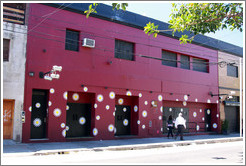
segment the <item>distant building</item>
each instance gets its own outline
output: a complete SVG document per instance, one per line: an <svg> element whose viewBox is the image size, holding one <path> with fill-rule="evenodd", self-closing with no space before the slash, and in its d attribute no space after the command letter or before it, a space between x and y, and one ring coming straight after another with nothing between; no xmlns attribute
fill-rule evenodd
<svg viewBox="0 0 246 166"><path fill-rule="evenodd" d="M21 141L22 135L22 125L21 114L23 110L24 94L25 71L26 53L27 27L25 20L26 18L25 16L26 4L20 3L3 3L3 22L2 26L3 30L3 55L2 59L3 67L3 139L13 139L17 141Z"/></svg>

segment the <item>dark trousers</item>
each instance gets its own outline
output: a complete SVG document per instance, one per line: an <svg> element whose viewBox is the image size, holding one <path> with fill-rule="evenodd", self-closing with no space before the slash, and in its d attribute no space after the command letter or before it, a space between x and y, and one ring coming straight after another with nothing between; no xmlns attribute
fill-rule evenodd
<svg viewBox="0 0 246 166"><path fill-rule="evenodd" d="M173 137L173 127L169 126L168 129L169 129L168 132L168 139L170 135Z"/></svg>
<svg viewBox="0 0 246 166"><path fill-rule="evenodd" d="M184 127L185 126L181 125L176 126L178 127L178 130L176 134L175 139L179 134L180 136L180 140L183 140L183 137Z"/></svg>

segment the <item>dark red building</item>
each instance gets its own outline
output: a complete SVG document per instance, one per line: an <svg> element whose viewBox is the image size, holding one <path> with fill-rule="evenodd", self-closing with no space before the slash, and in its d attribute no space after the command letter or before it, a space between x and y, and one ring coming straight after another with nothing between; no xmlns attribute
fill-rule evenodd
<svg viewBox="0 0 246 166"><path fill-rule="evenodd" d="M98 15L91 15L88 20L82 12L88 8L88 4L38 4L32 3L29 7L27 51L26 56L25 102L24 107L26 120L23 124L23 142L45 141L49 142L56 141L100 140L126 138L155 137L166 136L166 119L171 114L175 119L179 112L183 112L188 127L186 131L190 133L209 132L216 132L220 130L218 97L212 97L208 93L218 94L218 66L212 63L218 63L218 54L217 50L195 44L180 45L180 41L168 34L160 34L156 39L143 33L143 25L152 19L129 12L117 11L112 11L111 7L104 5L98 7ZM59 79L47 80L40 78L40 72L44 73L50 71L54 65L62 66ZM166 24L158 22L161 26Z"/></svg>

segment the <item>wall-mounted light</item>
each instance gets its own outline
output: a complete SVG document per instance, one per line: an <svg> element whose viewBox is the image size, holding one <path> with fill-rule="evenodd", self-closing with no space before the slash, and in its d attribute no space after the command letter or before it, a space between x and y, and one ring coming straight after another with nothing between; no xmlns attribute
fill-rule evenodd
<svg viewBox="0 0 246 166"><path fill-rule="evenodd" d="M173 93L168 93L171 95L173 95Z"/></svg>
<svg viewBox="0 0 246 166"><path fill-rule="evenodd" d="M33 77L35 73L33 72L29 72L29 76L32 77Z"/></svg>
<svg viewBox="0 0 246 166"><path fill-rule="evenodd" d="M108 89L108 87L103 87L106 89Z"/></svg>
<svg viewBox="0 0 246 166"><path fill-rule="evenodd" d="M150 91L150 93L153 93L153 91Z"/></svg>
<svg viewBox="0 0 246 166"><path fill-rule="evenodd" d="M41 72L39 72L39 77L45 79L45 80L49 80L52 81L52 79L59 79L60 77L60 75L55 73L58 71L59 72L63 71L62 70L62 66L59 66L55 65L53 66L51 71L45 73Z"/></svg>

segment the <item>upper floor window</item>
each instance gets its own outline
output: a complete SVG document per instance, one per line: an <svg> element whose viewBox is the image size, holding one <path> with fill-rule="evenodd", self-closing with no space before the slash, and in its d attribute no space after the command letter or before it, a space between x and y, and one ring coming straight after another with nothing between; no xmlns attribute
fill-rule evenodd
<svg viewBox="0 0 246 166"><path fill-rule="evenodd" d="M193 69L194 71L198 71L208 73L209 72L208 68L208 64L207 60L203 59L195 58L193 58Z"/></svg>
<svg viewBox="0 0 246 166"><path fill-rule="evenodd" d="M170 52L166 51L162 51L162 58L165 60L162 60L162 65L170 66L175 67L177 67L177 54L175 53Z"/></svg>
<svg viewBox="0 0 246 166"><path fill-rule="evenodd" d="M9 61L9 54L10 40L8 39L3 39L3 61Z"/></svg>
<svg viewBox="0 0 246 166"><path fill-rule="evenodd" d="M79 33L78 31L70 30L67 29L66 31L66 35L65 48L67 50L75 51L79 51Z"/></svg>
<svg viewBox="0 0 246 166"><path fill-rule="evenodd" d="M238 77L238 67L236 66L232 66L234 65L227 64L227 76Z"/></svg>
<svg viewBox="0 0 246 166"><path fill-rule="evenodd" d="M128 60L134 61L134 43L132 43L124 41L118 40L116 38L115 43L115 58L123 59Z"/></svg>
<svg viewBox="0 0 246 166"><path fill-rule="evenodd" d="M190 67L190 57L185 55L181 55L180 58L180 63L181 61L180 67L184 69L188 69L189 71Z"/></svg>

